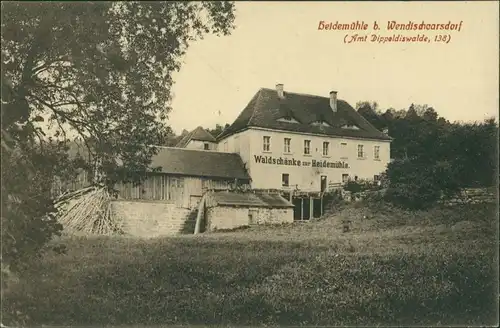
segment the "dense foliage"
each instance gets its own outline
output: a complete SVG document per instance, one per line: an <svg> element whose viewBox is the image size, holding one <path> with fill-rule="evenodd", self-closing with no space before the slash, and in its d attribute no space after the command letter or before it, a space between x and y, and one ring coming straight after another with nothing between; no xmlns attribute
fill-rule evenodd
<svg viewBox="0 0 500 328"><path fill-rule="evenodd" d="M228 128L230 125L226 123L225 125L220 124L216 124L216 127L212 129L207 129L208 132L212 134L215 138L224 131L224 129Z"/></svg>
<svg viewBox="0 0 500 328"><path fill-rule="evenodd" d="M498 157L497 147L498 143L498 125L494 119L488 119L481 123L452 123L439 116L432 107L412 105L408 110L396 111L392 109L383 112L378 109L376 103L362 102L357 104L358 110L368 121L381 130L386 130L393 139L391 146L391 157L394 161L388 166L387 175L389 182L386 198L393 203L409 208L426 208L433 205L443 197L452 196L462 188L473 187L486 187L495 185L498 175L497 167Z"/></svg>
<svg viewBox="0 0 500 328"><path fill-rule="evenodd" d="M87 166L79 160L80 167L100 174L94 175L95 182L110 185L117 181L137 180L148 167L156 149L146 145L162 144L170 130L165 123L170 109L172 73L180 69L182 58L190 42L208 33L225 34L230 32L234 18L234 5L229 2L132 2L2 2L1 42L2 76L2 229L3 261L9 261L40 246L54 233L60 230L50 214L53 210L51 197L47 191L56 174L76 172L76 162L67 156L67 143L56 141L78 138L87 146Z"/></svg>
<svg viewBox="0 0 500 328"><path fill-rule="evenodd" d="M350 180L346 182L343 186L344 190L354 194L366 191L374 191L379 190L382 188L382 184L377 181L361 179L357 179L359 180Z"/></svg>
<svg viewBox="0 0 500 328"><path fill-rule="evenodd" d="M177 145L182 138L190 132L184 129L179 135L177 135L173 132L168 134L166 138L165 145L174 147L173 146ZM215 128L203 128L208 132L215 138L225 129L230 125L226 123L225 125L217 124L216 124Z"/></svg>

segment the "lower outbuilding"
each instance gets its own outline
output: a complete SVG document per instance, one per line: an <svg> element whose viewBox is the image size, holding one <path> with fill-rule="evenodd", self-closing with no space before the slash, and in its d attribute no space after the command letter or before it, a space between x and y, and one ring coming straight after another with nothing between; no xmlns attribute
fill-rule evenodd
<svg viewBox="0 0 500 328"><path fill-rule="evenodd" d="M205 210L205 230L209 231L230 229L234 229L239 227L263 224L273 224L292 223L294 220L293 215L294 209L294 205L277 193L262 193L248 192L220 191L218 192L210 192L206 195Z"/></svg>

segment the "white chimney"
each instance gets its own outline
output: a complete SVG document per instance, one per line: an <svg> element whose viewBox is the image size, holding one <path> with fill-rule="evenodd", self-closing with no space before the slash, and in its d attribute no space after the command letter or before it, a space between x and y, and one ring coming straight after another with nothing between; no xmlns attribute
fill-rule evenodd
<svg viewBox="0 0 500 328"><path fill-rule="evenodd" d="M279 98L284 98L284 88L283 84L276 84L276 90Z"/></svg>
<svg viewBox="0 0 500 328"><path fill-rule="evenodd" d="M337 112L337 91L331 91L330 94L330 106L333 112Z"/></svg>

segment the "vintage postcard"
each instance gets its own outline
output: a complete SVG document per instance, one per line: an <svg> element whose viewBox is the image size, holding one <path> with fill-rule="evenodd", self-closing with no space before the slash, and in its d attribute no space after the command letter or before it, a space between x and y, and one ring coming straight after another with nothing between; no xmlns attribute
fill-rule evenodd
<svg viewBox="0 0 500 328"><path fill-rule="evenodd" d="M2 86L2 182L1 250L2 284L1 327L60 326L336 326L499 326L498 252L499 4L494 1L327 2L135 1L97 2L5 1L1 4Z"/></svg>

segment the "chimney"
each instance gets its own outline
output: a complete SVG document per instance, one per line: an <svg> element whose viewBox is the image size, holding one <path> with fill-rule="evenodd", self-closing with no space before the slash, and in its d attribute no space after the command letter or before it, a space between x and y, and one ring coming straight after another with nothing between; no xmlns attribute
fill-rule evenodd
<svg viewBox="0 0 500 328"><path fill-rule="evenodd" d="M276 90L279 98L283 99L284 97L284 88L283 84L276 84Z"/></svg>
<svg viewBox="0 0 500 328"><path fill-rule="evenodd" d="M333 112L337 112L337 91L331 91L330 94L330 106Z"/></svg>

